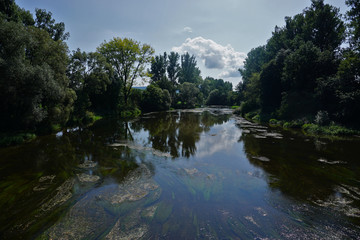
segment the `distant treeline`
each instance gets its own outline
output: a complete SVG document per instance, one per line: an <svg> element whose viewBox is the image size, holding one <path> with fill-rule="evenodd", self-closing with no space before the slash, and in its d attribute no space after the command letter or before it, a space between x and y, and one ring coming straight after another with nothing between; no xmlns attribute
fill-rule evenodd
<svg viewBox="0 0 360 240"><path fill-rule="evenodd" d="M312 4L301 13L294 16L285 18L285 24L282 28L276 26L271 38L267 41L266 45L252 49L248 54L243 68L239 69L243 80L236 88L240 95L241 102L240 112L245 116L263 121L278 119L288 121L295 120L301 123L315 123L319 125L340 124L353 127L360 127L360 7L359 0L347 0L346 3L350 9L344 17L339 13L339 9L328 4L324 4L324 0L312 0Z"/></svg>
<svg viewBox="0 0 360 240"><path fill-rule="evenodd" d="M208 78L202 79L195 57L188 54L180 55L174 52L153 57L154 49L150 46L128 38L115 38L99 45L96 52L84 52L78 49L70 54L66 42L70 35L66 32L64 22L57 23L52 17L52 13L42 9L36 9L35 17L28 11L19 7L14 0L0 1L0 133L28 132L39 133L45 133L57 131L68 125L92 123L100 115L108 115L133 116L143 112L163 110L167 110L171 107L176 108L191 108L205 104L231 105L237 102L238 95L232 91L232 84L219 79ZM137 80L146 78L151 80L150 85L144 90L132 88Z"/></svg>

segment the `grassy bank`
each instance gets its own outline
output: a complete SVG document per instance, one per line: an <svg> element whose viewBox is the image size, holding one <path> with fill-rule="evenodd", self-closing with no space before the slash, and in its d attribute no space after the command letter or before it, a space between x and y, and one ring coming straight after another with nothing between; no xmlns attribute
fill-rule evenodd
<svg viewBox="0 0 360 240"><path fill-rule="evenodd" d="M274 119L270 119L266 117L262 116L257 112L250 112L243 115L243 117L250 121L259 123L264 124L268 124L273 127L280 127L286 130L295 129L300 129L306 134L314 135L341 136L349 136L360 135L360 130L351 128L337 124L333 122L326 124L318 124L311 122L305 118L288 121ZM241 113L238 108L234 113L240 115Z"/></svg>

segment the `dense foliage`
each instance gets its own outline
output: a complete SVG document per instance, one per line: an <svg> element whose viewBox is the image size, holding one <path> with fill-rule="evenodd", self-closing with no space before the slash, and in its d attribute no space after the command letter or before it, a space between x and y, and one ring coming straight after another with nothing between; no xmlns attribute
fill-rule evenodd
<svg viewBox="0 0 360 240"><path fill-rule="evenodd" d="M28 129L33 130L40 129L48 129L63 125L68 121L73 108L73 104L76 97L75 92L69 86L69 80L66 75L66 70L68 61L67 50L67 46L63 41L56 39L41 27L45 20L41 17L34 20L29 12L19 8L13 1L6 1L7 5L2 2L0 18L0 111L1 113L0 124L2 131L9 130L17 130ZM55 29L58 25L51 18L51 14L48 14L47 23L49 27L54 26ZM62 31L55 34L58 38L63 38L66 34ZM38 13L47 14L46 10L37 10Z"/></svg>
<svg viewBox="0 0 360 240"><path fill-rule="evenodd" d="M203 80L200 74L201 73L197 65L195 56L188 53L181 55L172 51L170 54L165 53L154 57L151 62L151 67L149 70L149 75L151 79L150 84L166 91L170 92L172 107L177 108L193 108L204 104L211 105L232 105L238 100L237 95L232 89L232 84L229 82L225 82L221 79L216 79L208 77ZM143 107L143 111L151 111L152 108ZM163 109L161 105L155 109Z"/></svg>
<svg viewBox="0 0 360 240"><path fill-rule="evenodd" d="M359 55L359 6L358 1L347 0L346 2L351 9L347 14L349 22L347 26L350 31L346 31L346 26L338 9L326 3L322 0L313 0L311 6L293 17L286 17L284 27L276 27L266 45L252 49L248 54L243 68L239 70L244 80L236 87L242 101L240 110L242 114L252 117L257 115L262 120L276 119L289 120L301 119L304 123L309 122L315 122L321 115L328 120L320 124L328 124L335 122L352 126L359 126L360 120L360 91L359 72L360 68ZM348 32L349 47L343 48L345 41Z"/></svg>

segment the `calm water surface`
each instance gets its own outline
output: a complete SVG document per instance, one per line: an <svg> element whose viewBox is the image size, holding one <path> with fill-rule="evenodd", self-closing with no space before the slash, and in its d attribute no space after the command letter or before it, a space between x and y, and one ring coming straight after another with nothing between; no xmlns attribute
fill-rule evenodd
<svg viewBox="0 0 360 240"><path fill-rule="evenodd" d="M302 134L254 124L233 115L226 109L200 109L196 110L149 114L129 122L117 120L101 120L88 129L75 128L49 136L41 137L30 143L20 146L0 149L0 239L249 239L360 239L360 138L346 139L329 139L310 137Z"/></svg>

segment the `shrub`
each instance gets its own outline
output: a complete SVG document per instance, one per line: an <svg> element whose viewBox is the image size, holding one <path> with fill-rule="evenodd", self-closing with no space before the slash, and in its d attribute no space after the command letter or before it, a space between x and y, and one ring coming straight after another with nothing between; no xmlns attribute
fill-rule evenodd
<svg viewBox="0 0 360 240"><path fill-rule="evenodd" d="M328 125L330 122L329 116L327 111L318 111L315 117L315 123L321 126Z"/></svg>
<svg viewBox="0 0 360 240"><path fill-rule="evenodd" d="M279 123L279 121L275 119L270 119L269 122L269 124L274 125L278 125Z"/></svg>

